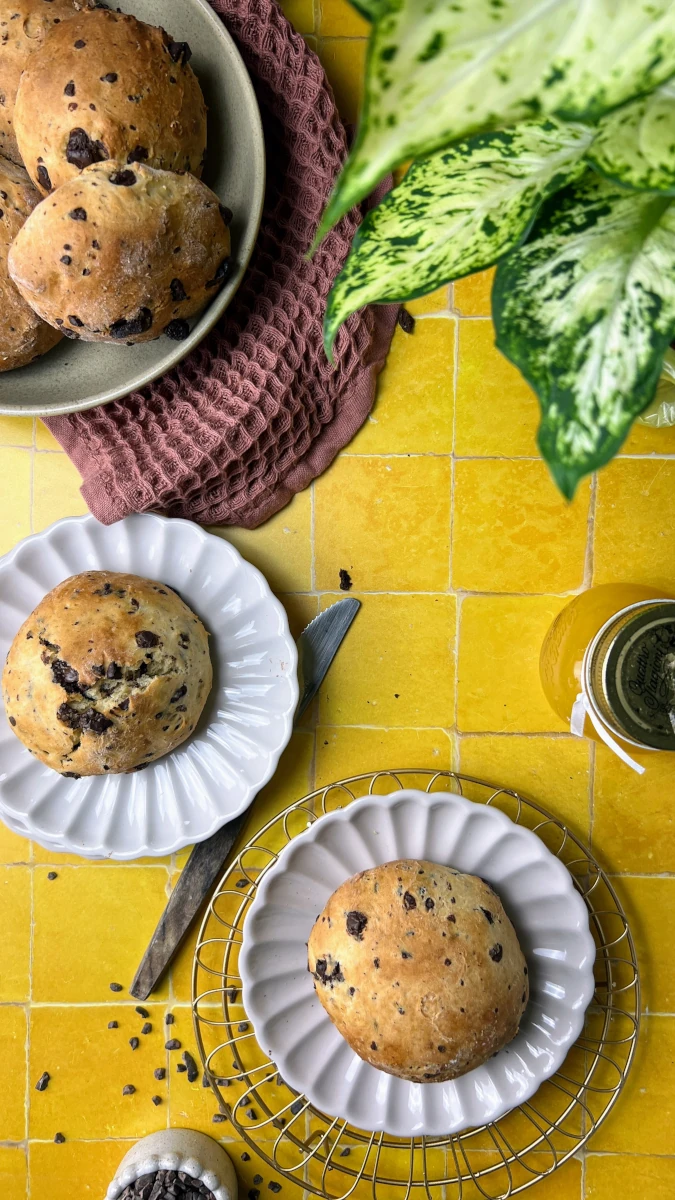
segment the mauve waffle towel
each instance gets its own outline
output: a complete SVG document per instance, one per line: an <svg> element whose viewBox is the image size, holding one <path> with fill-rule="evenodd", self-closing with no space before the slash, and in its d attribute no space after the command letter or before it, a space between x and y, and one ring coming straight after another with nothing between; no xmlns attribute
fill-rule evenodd
<svg viewBox="0 0 675 1200"><path fill-rule="evenodd" d="M222 321L186 360L154 384L118 402L79 414L52 418L45 422L83 476L82 494L94 515L106 525L135 512L156 511L197 521L255 527L272 515L325 469L363 423L373 403L375 379L389 348L397 313L395 306L373 307L351 317L336 339L336 368L330 368L322 348L322 323L327 296L361 218L355 211L328 235L311 261L304 258L346 151L345 133L319 61L288 23L274 0L210 0L237 44L252 78L262 115L267 151L268 185L260 234L247 275Z"/></svg>

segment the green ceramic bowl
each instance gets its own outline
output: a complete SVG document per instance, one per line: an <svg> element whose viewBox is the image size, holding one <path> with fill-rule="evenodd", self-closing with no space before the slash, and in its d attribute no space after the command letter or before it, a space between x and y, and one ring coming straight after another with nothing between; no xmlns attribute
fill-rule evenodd
<svg viewBox="0 0 675 1200"><path fill-rule="evenodd" d="M238 288L252 252L260 224L265 186L265 160L263 134L258 106L248 73L229 34L206 0L120 0L123 9L150 24L164 26L176 40L189 42L193 52L191 63L199 79L209 108L207 161L202 178L234 213L231 229L233 256L238 268L193 327L189 338L179 344L165 338L131 347L65 341L35 363L20 369L0 374L0 414L48 416L85 410L124 396L159 377L192 351L222 315Z"/></svg>

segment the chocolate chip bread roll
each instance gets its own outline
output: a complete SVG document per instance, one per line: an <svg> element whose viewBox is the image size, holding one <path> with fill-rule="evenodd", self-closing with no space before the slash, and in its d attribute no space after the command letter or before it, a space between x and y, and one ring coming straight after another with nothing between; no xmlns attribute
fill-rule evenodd
<svg viewBox="0 0 675 1200"><path fill-rule="evenodd" d="M528 969L513 927L496 893L481 879L426 861L398 860L354 875L335 891L313 927L308 944L308 959L319 1000L345 1039L360 1057L387 1073L420 1083L453 1079L482 1064L515 1037L529 997Z"/></svg>
<svg viewBox="0 0 675 1200"><path fill-rule="evenodd" d="M42 321L24 300L8 275L8 254L11 243L40 199L24 170L5 159L0 158L0 372L24 366L51 349L61 339L58 331Z"/></svg>
<svg viewBox="0 0 675 1200"><path fill-rule="evenodd" d="M187 43L174 41L165 30L144 24L131 15L100 9L84 12L52 29L25 68L17 93L14 120L16 138L26 169L44 194L61 185L92 164L114 158L128 165L140 161L156 168L201 174L206 144L206 108L199 84L189 62L191 51Z"/></svg>
<svg viewBox="0 0 675 1200"><path fill-rule="evenodd" d="M86 8L93 7L95 0L8 0L0 0L0 153L14 162L20 164L21 158L14 131L14 108L21 75L31 55L40 48L49 31Z"/></svg>
<svg viewBox="0 0 675 1200"><path fill-rule="evenodd" d="M9 255L9 272L19 290L38 315L72 339L129 344L151 340L165 333L178 341L189 333L188 318L200 312L218 291L230 271L229 211L221 206L217 196L194 176L158 171L141 164L107 163L94 165L58 189L36 209L15 240Z"/></svg>
<svg viewBox="0 0 675 1200"><path fill-rule="evenodd" d="M2 679L6 715L15 734L42 763L65 775L87 776L136 770L173 750L190 735L201 713L213 682L207 632L199 619L167 585L128 574L91 571L69 578L50 592L21 627L10 648Z"/></svg>

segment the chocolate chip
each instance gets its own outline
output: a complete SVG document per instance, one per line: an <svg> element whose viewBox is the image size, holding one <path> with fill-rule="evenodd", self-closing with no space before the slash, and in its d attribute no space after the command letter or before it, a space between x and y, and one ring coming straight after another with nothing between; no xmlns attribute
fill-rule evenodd
<svg viewBox="0 0 675 1200"><path fill-rule="evenodd" d="M149 1035L152 1031L152 1024L149 1022L145 1022L140 1032L144 1035Z"/></svg>
<svg viewBox="0 0 675 1200"><path fill-rule="evenodd" d="M452 960L449 958L445 958L444 963L444 965L448 966L452 965Z"/></svg>
<svg viewBox="0 0 675 1200"><path fill-rule="evenodd" d="M153 322L153 316L151 310L143 306L135 317L127 319L120 319L111 325L109 331L110 335L116 339L123 339L141 334L148 331L151 327Z"/></svg>
<svg viewBox="0 0 675 1200"><path fill-rule="evenodd" d="M233 212L229 207L219 203L219 210L222 218L225 225L229 227L232 221L233 217Z"/></svg>
<svg viewBox="0 0 675 1200"><path fill-rule="evenodd" d="M346 929L348 934L358 940L363 940L363 932L367 926L368 920L367 915L359 911L354 910L346 913Z"/></svg>
<svg viewBox="0 0 675 1200"><path fill-rule="evenodd" d="M170 702L171 704L175 703L179 700L186 695L187 690L187 686L183 685L175 692L171 698Z"/></svg>
<svg viewBox="0 0 675 1200"><path fill-rule="evenodd" d="M127 163L130 164L137 162L142 162L148 159L149 154L148 149L138 144L128 155L127 159Z"/></svg>
<svg viewBox="0 0 675 1200"><path fill-rule="evenodd" d="M406 951L401 951L401 955L403 959L412 959L412 956L413 957L411 953Z"/></svg>
<svg viewBox="0 0 675 1200"><path fill-rule="evenodd" d="M404 308L400 308L398 316L398 323L405 334L412 334L415 327L415 318Z"/></svg>
<svg viewBox="0 0 675 1200"><path fill-rule="evenodd" d="M524 968L524 975L527 976L528 974L528 969L526 965Z"/></svg>
<svg viewBox="0 0 675 1200"><path fill-rule="evenodd" d="M162 1102L162 1100L160 1096L156 1095L152 1097L152 1102L155 1106L159 1106Z"/></svg>
<svg viewBox="0 0 675 1200"><path fill-rule="evenodd" d="M47 873L47 878L50 882L51 881L55 880L58 876L56 871L51 871Z"/></svg>
<svg viewBox="0 0 675 1200"><path fill-rule="evenodd" d="M81 207L77 207L68 214L70 218L76 221L80 221L87 222L87 214L85 209Z"/></svg>
<svg viewBox="0 0 675 1200"><path fill-rule="evenodd" d="M123 1087L122 1092L123 1096L131 1095L135 1094L136 1090L135 1086L131 1084L128 1084Z"/></svg>
<svg viewBox="0 0 675 1200"><path fill-rule="evenodd" d="M67 778L80 779L81 775L74 772L64 771L66 772L61 772L62 777Z"/></svg>
<svg viewBox="0 0 675 1200"><path fill-rule="evenodd" d="M177 1073L186 1073L187 1071L187 1067L184 1063L181 1063L177 1064L176 1069Z"/></svg>
<svg viewBox="0 0 675 1200"><path fill-rule="evenodd" d="M173 1038L168 1041L165 1045L165 1049L169 1051L175 1051L181 1049L181 1042L177 1039Z"/></svg>
<svg viewBox="0 0 675 1200"><path fill-rule="evenodd" d="M243 1033L248 1031L249 1027L248 1022L240 1022L237 1027L238 1032Z"/></svg>
<svg viewBox="0 0 675 1200"><path fill-rule="evenodd" d="M62 264L69 266L72 262L71 256L67 255L63 255L60 260Z"/></svg>
<svg viewBox="0 0 675 1200"><path fill-rule="evenodd" d="M247 1152L243 1152L240 1157L241 1157L241 1160L246 1162L250 1161L250 1156Z"/></svg>
<svg viewBox="0 0 675 1200"><path fill-rule="evenodd" d="M14 727L15 727L17 723L15 718L12 716L10 716L9 719L10 724Z"/></svg>
<svg viewBox="0 0 675 1200"><path fill-rule="evenodd" d="M490 958L495 962L501 961L503 953L503 949L501 944L497 943L492 947L490 948L489 953Z"/></svg>
<svg viewBox="0 0 675 1200"><path fill-rule="evenodd" d="M435 903L431 897L427 897L425 901L425 906L426 910L430 911L435 908Z"/></svg>
<svg viewBox="0 0 675 1200"><path fill-rule="evenodd" d="M281 1192L281 1184L273 1180L268 1183L268 1189L275 1193Z"/></svg>
<svg viewBox="0 0 675 1200"><path fill-rule="evenodd" d="M226 280L233 270L233 264L232 260L228 255L221 263L217 269L214 278L206 282L205 287L208 289L219 286Z"/></svg>
<svg viewBox="0 0 675 1200"><path fill-rule="evenodd" d="M139 1048L140 1042L138 1037L133 1037L129 1040L129 1044L132 1050L132 1052Z"/></svg>
<svg viewBox="0 0 675 1200"><path fill-rule="evenodd" d="M213 1115L212 1122L215 1123L224 1123L227 1119L226 1115L222 1113L218 1113Z"/></svg>
<svg viewBox="0 0 675 1200"><path fill-rule="evenodd" d="M79 39L74 42L74 48L79 50L86 46L86 42L82 39Z"/></svg>
<svg viewBox="0 0 675 1200"><path fill-rule="evenodd" d="M483 914L490 925L494 924L494 918L492 913L488 910L482 907L481 906L480 910Z"/></svg>
<svg viewBox="0 0 675 1200"><path fill-rule="evenodd" d="M447 918L450 923L456 924L456 918L454 914L452 914Z"/></svg>
<svg viewBox="0 0 675 1200"><path fill-rule="evenodd" d="M43 1072L43 1073L38 1080L35 1086L35 1090L42 1092L46 1090L48 1086L50 1080L50 1076L48 1072Z"/></svg>
<svg viewBox="0 0 675 1200"><path fill-rule="evenodd" d="M69 315L68 319L71 325L78 328L82 328L84 324L78 316L74 315Z"/></svg>
<svg viewBox="0 0 675 1200"><path fill-rule="evenodd" d="M88 277L91 273L92 272L88 269L84 269L82 272L82 276L84 277Z"/></svg>
<svg viewBox="0 0 675 1200"><path fill-rule="evenodd" d="M61 1132L57 1132L54 1137L54 1142L57 1144L64 1144L66 1140L65 1136Z"/></svg>
<svg viewBox="0 0 675 1200"><path fill-rule="evenodd" d="M154 1070L154 1075L155 1079L160 1080L164 1080L166 1075L166 1069L161 1067Z"/></svg>
<svg viewBox="0 0 675 1200"><path fill-rule="evenodd" d="M142 630L136 633L135 638L137 645L141 648L146 648L158 646L160 639L154 632L146 630Z"/></svg>
<svg viewBox="0 0 675 1200"><path fill-rule="evenodd" d="M95 163L107 160L109 155L105 145L99 140L92 140L82 127L75 127L70 133L66 149L66 160L81 170Z"/></svg>
<svg viewBox="0 0 675 1200"><path fill-rule="evenodd" d="M257 1114L253 1108L246 1109L245 1115L251 1120L257 1120Z"/></svg>
<svg viewBox="0 0 675 1200"><path fill-rule="evenodd" d="M120 186L127 187L134 186L137 181L137 176L133 171L127 169L114 171L109 177L110 183L116 186Z"/></svg>
<svg viewBox="0 0 675 1200"><path fill-rule="evenodd" d="M340 590L347 591L351 590L352 586L352 580L348 571L344 569L339 569L339 584Z"/></svg>
<svg viewBox="0 0 675 1200"><path fill-rule="evenodd" d="M371 1041L370 1047L371 1049L376 1051L378 1049L377 1045L375 1041Z"/></svg>
<svg viewBox="0 0 675 1200"><path fill-rule="evenodd" d="M38 181L42 188L48 191L51 191L52 187L49 173L44 165L39 165L36 172Z"/></svg>
<svg viewBox="0 0 675 1200"><path fill-rule="evenodd" d="M79 684L79 675L77 671L63 660L59 659L55 659L51 665L52 677L54 682L60 686L69 694L79 693L80 689Z"/></svg>
<svg viewBox="0 0 675 1200"><path fill-rule="evenodd" d="M76 93L76 87L74 81L70 80L67 84L64 89L64 94L69 97L73 97Z"/></svg>
<svg viewBox="0 0 675 1200"><path fill-rule="evenodd" d="M168 1013L165 1018L165 1024L170 1025L174 1024L175 1018L172 1013Z"/></svg>
<svg viewBox="0 0 675 1200"><path fill-rule="evenodd" d="M111 84L117 82L118 76L116 72L110 72L105 75L101 77L101 81Z"/></svg>
<svg viewBox="0 0 675 1200"><path fill-rule="evenodd" d="M100 245L98 241L93 239L92 243L92 247L97 250L100 250Z"/></svg>
<svg viewBox="0 0 675 1200"><path fill-rule="evenodd" d="M193 1056L189 1052L185 1051L182 1056L187 1070L188 1082L195 1082L199 1076L199 1072Z"/></svg>
<svg viewBox="0 0 675 1200"><path fill-rule="evenodd" d="M108 1023L108 1029L117 1029L118 1027L118 1022L114 1020Z"/></svg>
<svg viewBox="0 0 675 1200"><path fill-rule="evenodd" d="M187 42L180 42L170 41L167 46L168 53L174 63L181 63L181 65L186 65L192 56L191 48Z"/></svg>
<svg viewBox="0 0 675 1200"><path fill-rule="evenodd" d="M403 896L403 900L404 908L407 910L415 909L417 906L416 898L410 893L406 891Z"/></svg>
<svg viewBox="0 0 675 1200"><path fill-rule="evenodd" d="M380 968L380 959L376 957L373 961L374 963L375 968L378 969Z"/></svg>
<svg viewBox="0 0 675 1200"><path fill-rule="evenodd" d="M187 320L181 319L174 319L165 327L164 332L171 340L178 341L183 341L189 336L190 328Z"/></svg>
<svg viewBox="0 0 675 1200"><path fill-rule="evenodd" d="M172 298L176 303L186 300L188 297L182 282L178 278L174 278L170 283L170 287Z"/></svg>
<svg viewBox="0 0 675 1200"><path fill-rule="evenodd" d="M344 977L341 971L339 962L335 963L333 970L329 972L328 967L328 962L324 959L320 959L316 961L315 977L323 984L332 988L334 983L343 982Z"/></svg>
<svg viewBox="0 0 675 1200"><path fill-rule="evenodd" d="M253 1183L254 1185L258 1185L263 1182L263 1176L259 1174L256 1174L253 1178Z"/></svg>

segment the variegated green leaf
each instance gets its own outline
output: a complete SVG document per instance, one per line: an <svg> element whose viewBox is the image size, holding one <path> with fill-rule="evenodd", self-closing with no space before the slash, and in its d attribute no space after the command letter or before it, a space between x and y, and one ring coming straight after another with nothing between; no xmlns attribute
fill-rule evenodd
<svg viewBox="0 0 675 1200"><path fill-rule="evenodd" d="M634 419L652 401L667 347L675 334L675 202L665 195L630 192L591 173L546 201L526 243L501 260L493 289L493 310L498 346L520 370L539 396L543 417L539 432L539 446L562 492L571 499L580 477L606 463L619 449Z"/></svg>
<svg viewBox="0 0 675 1200"><path fill-rule="evenodd" d="M330 356L337 329L348 316L368 302L404 301L430 292L445 282L489 266L518 243L526 233L543 199L588 168L582 156L593 139L593 129L549 118L539 122L527 122L499 131L478 135L413 165L399 186L366 216L356 235L347 260L330 294L324 325L325 351Z"/></svg>
<svg viewBox="0 0 675 1200"><path fill-rule="evenodd" d="M639 190L656 190L675 195L675 84L668 83L650 95L633 101L602 119L595 139L589 153L589 158L594 167L605 176L626 186Z"/></svg>
<svg viewBox="0 0 675 1200"><path fill-rule="evenodd" d="M394 166L432 152L473 133L556 112L568 119L595 119L639 93L646 93L675 74L675 0L390 0L372 29L367 58L363 110L357 137L324 216L319 238Z"/></svg>
<svg viewBox="0 0 675 1200"><path fill-rule="evenodd" d="M367 20L373 22L383 11L387 0L350 0L353 7Z"/></svg>

